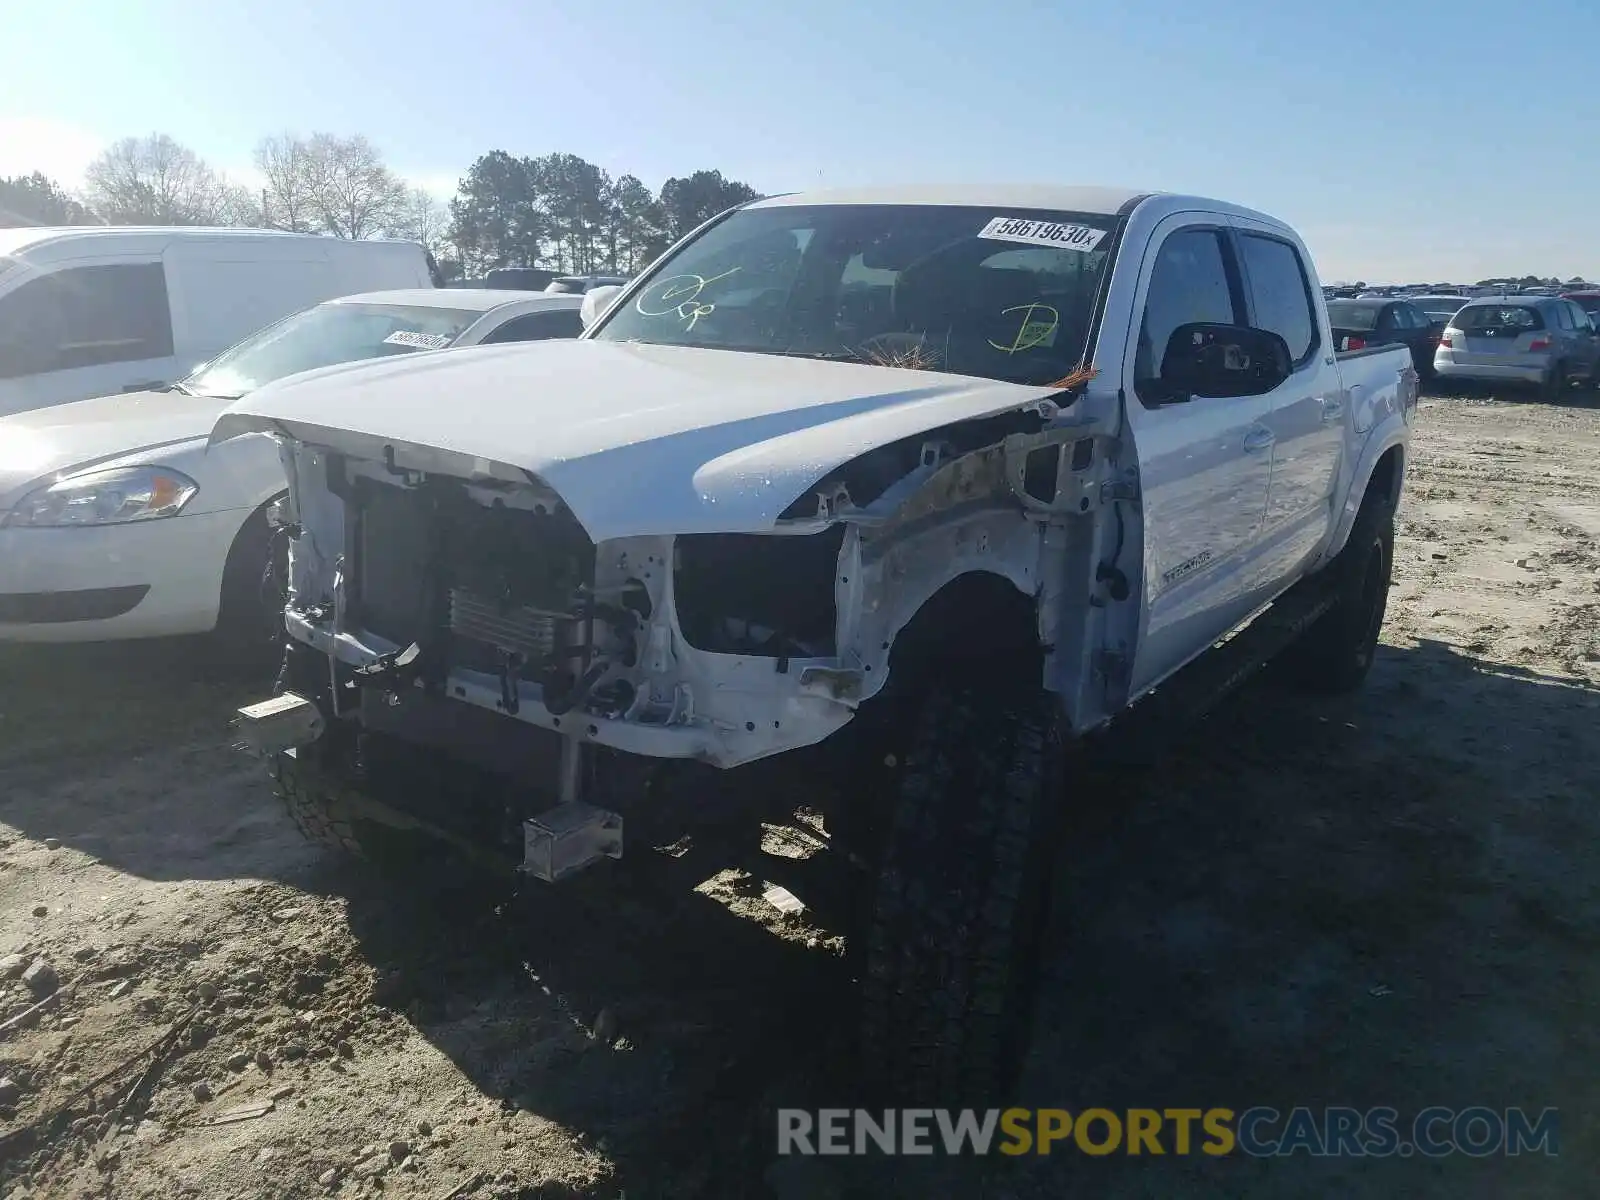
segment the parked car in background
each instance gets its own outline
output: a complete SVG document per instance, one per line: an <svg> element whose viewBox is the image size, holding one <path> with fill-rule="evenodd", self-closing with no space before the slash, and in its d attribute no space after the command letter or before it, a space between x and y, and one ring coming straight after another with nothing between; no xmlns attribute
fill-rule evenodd
<svg viewBox="0 0 1600 1200"><path fill-rule="evenodd" d="M1463 381L1520 383L1539 387L1548 399L1558 399L1575 381L1600 388L1600 340L1587 313L1571 300L1530 296L1504 299L1473 300L1457 312L1443 331L1435 357L1435 371L1440 378Z"/></svg>
<svg viewBox="0 0 1600 1200"><path fill-rule="evenodd" d="M1407 300L1388 300L1336 299L1328 303L1327 308L1336 351L1359 351L1370 345L1403 344L1408 348L1419 376L1430 379L1433 374L1433 359L1442 326L1436 323L1421 309Z"/></svg>
<svg viewBox="0 0 1600 1200"><path fill-rule="evenodd" d="M493 289L543 291L556 276L556 272L550 269L524 266L494 268L488 271L477 286Z"/></svg>
<svg viewBox="0 0 1600 1200"><path fill-rule="evenodd" d="M602 275L576 276L557 276L543 289L549 294L582 294L599 287L620 287L628 282L627 277Z"/></svg>
<svg viewBox="0 0 1600 1200"><path fill-rule="evenodd" d="M1570 301L1576 304L1585 311L1593 323L1600 323L1600 290L1581 290L1564 293L1562 298Z"/></svg>
<svg viewBox="0 0 1600 1200"><path fill-rule="evenodd" d="M1441 329L1455 313L1472 298L1466 295L1448 293L1422 294L1408 297L1409 302L1424 313L1430 320Z"/></svg>
<svg viewBox="0 0 1600 1200"><path fill-rule="evenodd" d="M140 390L181 378L229 345L294 311L333 297L376 289L428 287L432 282L428 255L420 244L404 241L343 239L263 230L186 228L64 227L0 230L0 416L119 391Z"/></svg>
<svg viewBox="0 0 1600 1200"><path fill-rule="evenodd" d="M380 292L331 300L291 316L241 342L168 390L107 396L0 418L0 640L62 642L216 632L224 648L248 658L282 636L281 596L271 585L268 506L286 487L276 447L269 438L247 438L207 452L205 439L221 409L259 386L292 374L362 360L472 345L575 337L580 331L580 298L519 292L432 289Z"/></svg>

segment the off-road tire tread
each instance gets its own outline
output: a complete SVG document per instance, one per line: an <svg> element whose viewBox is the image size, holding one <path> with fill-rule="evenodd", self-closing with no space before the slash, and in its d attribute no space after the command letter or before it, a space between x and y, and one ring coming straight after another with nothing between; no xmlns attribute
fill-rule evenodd
<svg viewBox="0 0 1600 1200"><path fill-rule="evenodd" d="M1339 598L1334 607L1315 622L1283 655L1289 681L1300 691L1326 696L1351 692L1362 684L1370 667L1370 660L1362 665L1356 656L1358 633L1364 635L1363 615L1353 612L1352 606L1360 603L1366 561L1374 536L1384 540L1392 580L1394 541L1394 507L1388 497L1369 490L1354 521L1344 548L1328 568L1330 585Z"/></svg>
<svg viewBox="0 0 1600 1200"><path fill-rule="evenodd" d="M894 1100L978 1104L997 1097L1010 1084L1024 1048L1059 805L1060 732L1053 698L1045 693L1007 702L964 690L934 692L915 722L865 930L860 999L859 1050L867 1082Z"/></svg>
<svg viewBox="0 0 1600 1200"><path fill-rule="evenodd" d="M277 797L294 823L308 841L324 848L358 858L368 858L345 796L349 786L309 758L292 751L274 756L269 762L269 771Z"/></svg>

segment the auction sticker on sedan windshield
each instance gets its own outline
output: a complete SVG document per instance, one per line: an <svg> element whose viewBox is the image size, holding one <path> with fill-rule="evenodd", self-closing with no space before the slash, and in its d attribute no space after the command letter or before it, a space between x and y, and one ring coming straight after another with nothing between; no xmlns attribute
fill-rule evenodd
<svg viewBox="0 0 1600 1200"><path fill-rule="evenodd" d="M426 333L402 330L396 330L383 339L384 343L419 349L442 349L450 345L451 339L448 335Z"/></svg>
<svg viewBox="0 0 1600 1200"><path fill-rule="evenodd" d="M980 238L1054 247L1082 252L1093 251L1106 231L1080 225L1019 218L995 217L977 234Z"/></svg>

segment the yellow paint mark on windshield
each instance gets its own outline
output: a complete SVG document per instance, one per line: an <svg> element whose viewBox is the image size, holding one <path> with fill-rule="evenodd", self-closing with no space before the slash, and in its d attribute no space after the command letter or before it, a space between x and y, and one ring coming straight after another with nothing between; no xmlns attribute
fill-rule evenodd
<svg viewBox="0 0 1600 1200"><path fill-rule="evenodd" d="M1044 346L1052 346L1059 326L1059 312L1053 306L1037 302L1031 304L1014 306L1001 310L1001 315L1023 313L1018 331L1008 346L991 340L987 343L997 350L1009 354Z"/></svg>
<svg viewBox="0 0 1600 1200"><path fill-rule="evenodd" d="M645 290L635 302L636 311L647 317L675 316L686 323L686 330L692 330L699 319L710 316L715 310L715 304L700 303L698 299L706 287L739 271L741 267L736 266L720 274L708 277L692 273L670 276ZM652 308L645 307L649 292L657 288L661 289L652 302ZM663 308L654 308L656 304L667 305Z"/></svg>

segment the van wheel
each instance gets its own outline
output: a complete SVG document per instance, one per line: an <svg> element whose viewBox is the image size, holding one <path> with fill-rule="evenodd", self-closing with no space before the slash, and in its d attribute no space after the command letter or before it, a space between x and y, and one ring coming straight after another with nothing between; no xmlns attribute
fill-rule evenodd
<svg viewBox="0 0 1600 1200"><path fill-rule="evenodd" d="M909 725L907 753L893 788L880 869L871 885L860 954L859 1056L869 1083L898 1100L976 1104L1000 1096L1014 1079L1026 1048L1060 804L1061 734L1055 699L1047 693L1010 697L963 688L933 691Z"/></svg>
<svg viewBox="0 0 1600 1200"><path fill-rule="evenodd" d="M1393 564L1394 512L1388 498L1369 490L1355 519L1346 545L1328 569L1337 598L1333 607L1315 622L1284 654L1290 680L1302 690L1320 694L1340 694L1358 689L1370 670L1385 615Z"/></svg>
<svg viewBox="0 0 1600 1200"><path fill-rule="evenodd" d="M1543 398L1549 401L1555 401L1563 398L1568 386L1568 379L1565 364L1557 362L1552 368L1544 383L1542 390Z"/></svg>
<svg viewBox="0 0 1600 1200"><path fill-rule="evenodd" d="M270 672L281 660L286 639L283 620L287 575L287 544L268 524L265 505L248 518L236 536L228 554L222 580L218 620L212 636L216 657L229 667L254 674Z"/></svg>

